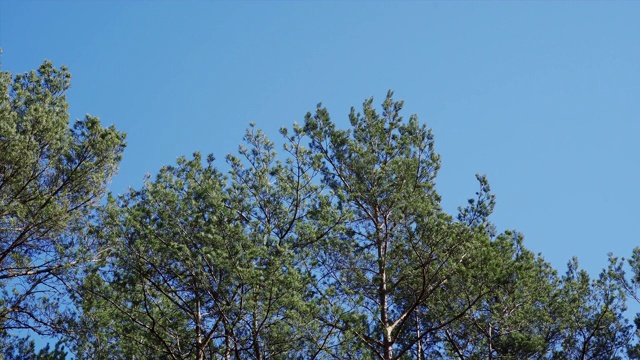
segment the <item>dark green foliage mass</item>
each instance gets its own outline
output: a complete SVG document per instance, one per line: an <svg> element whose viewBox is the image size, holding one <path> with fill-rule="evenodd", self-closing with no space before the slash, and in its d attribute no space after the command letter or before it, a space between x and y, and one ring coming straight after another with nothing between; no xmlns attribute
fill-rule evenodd
<svg viewBox="0 0 640 360"><path fill-rule="evenodd" d="M83 313L77 322L76 354L82 358L305 359L423 359L446 358L471 359L613 359L623 355L631 334L622 314L625 308L622 289L606 275L594 281L572 261L566 276L560 276L550 265L524 247L522 235L512 230L499 234L489 219L496 202L485 176L478 176L480 191L455 217L443 212L434 183L440 164L432 133L413 116L406 122L400 115L403 103L394 101L390 91L379 114L369 98L360 113L350 111L351 129L339 130L321 105L291 130L283 129L285 157L276 155L273 143L251 125L237 156L227 156L228 174L217 171L212 155L204 161L199 154L162 169L156 178L118 199L110 199L96 240L109 250L108 255L82 278L78 300Z"/></svg>
<svg viewBox="0 0 640 360"><path fill-rule="evenodd" d="M58 341L52 350L49 343L48 343L42 348L36 351L34 340L27 337L24 338L14 338L9 341L5 341L2 355L4 360L62 360L66 359L68 353L65 348L63 341Z"/></svg>
<svg viewBox="0 0 640 360"><path fill-rule="evenodd" d="M499 232L489 219L496 203L486 176L477 176L479 190L456 215L443 212L435 183L440 164L432 132L414 115L405 120L401 114L403 104L388 93L379 111L368 98L359 112L352 108L349 128L340 130L322 105L290 129L282 128L283 152L276 153L275 144L251 124L236 155L228 155L220 168L213 156L180 157L175 165L165 166L142 187L98 203L121 157L124 135L111 128L103 129L96 118L88 117L69 128L64 91L69 87L69 73L46 62L38 71L12 78L4 72L1 114L0 241L0 326L4 358L63 359L69 354L78 359L616 359L637 356L632 329L624 317L627 293L637 300L638 250L629 263L635 276L626 279L622 260L612 258L610 268L594 280L572 260L563 276L524 246L524 236L515 230ZM23 328L57 335L63 342L37 352L32 342L17 337L12 330Z"/></svg>
<svg viewBox="0 0 640 360"><path fill-rule="evenodd" d="M116 172L124 146L124 135L113 128L103 128L97 118L89 116L77 121L70 127L65 92L69 87L70 75L64 67L57 69L49 62L45 62L38 70L12 77L8 72L0 72L0 336L6 341L8 332L15 330L31 330L41 334L63 332L62 318L66 315L65 306L59 302L65 292L66 278L75 268L91 260L86 250L89 246L85 231L112 175Z"/></svg>

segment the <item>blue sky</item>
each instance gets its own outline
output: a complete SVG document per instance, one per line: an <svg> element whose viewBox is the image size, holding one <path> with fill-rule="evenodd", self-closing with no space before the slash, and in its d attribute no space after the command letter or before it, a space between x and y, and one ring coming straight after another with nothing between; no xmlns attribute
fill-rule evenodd
<svg viewBox="0 0 640 360"><path fill-rule="evenodd" d="M161 165L174 163L177 156L198 150L216 155L222 165L225 154L235 151L249 122L254 122L278 141L277 128L299 122L322 101L336 122L346 127L348 110L374 95L379 105L388 89L394 89L397 99L405 99L405 116L415 113L434 130L437 151L442 155L442 169L437 181L445 209L452 212L477 190L474 173L486 173L499 202L493 219L499 229L518 229L526 235L526 246L540 253L562 272L569 257L578 256L581 265L594 275L605 265L608 251L627 256L640 241L640 161L640 2L508 2L258 1L252 2L172 1L0 1L0 40L2 69L17 73L36 68L46 58L69 67L73 77L68 97L72 119L90 113L128 133L128 148L111 189L120 194L129 186L140 187L145 173L155 174Z"/></svg>

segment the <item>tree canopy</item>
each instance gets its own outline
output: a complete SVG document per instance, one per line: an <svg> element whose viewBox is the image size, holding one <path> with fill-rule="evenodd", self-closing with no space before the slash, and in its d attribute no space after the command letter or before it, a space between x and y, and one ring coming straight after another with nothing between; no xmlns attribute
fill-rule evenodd
<svg viewBox="0 0 640 360"><path fill-rule="evenodd" d="M435 185L440 162L431 130L414 115L402 118L403 102L395 100L390 90L378 110L370 97L359 111L351 108L349 129L340 129L321 104L300 123L281 130L282 150L252 123L236 155L227 155L225 166L218 167L214 155L182 157L122 196L102 198L122 156L125 135L89 116L69 127L67 104L64 95L71 79L67 70L45 62L37 71L15 76L2 72L0 142L0 326L5 358L66 358L67 350L76 359L519 359L622 359L639 353L633 329L625 317L627 293L637 299L638 277L625 278L623 261L612 257L610 266L593 280L572 258L563 274L525 247L523 235L515 230L498 231L489 218L496 203L486 176L477 174L479 190L455 215L444 211ZM63 343L36 353L32 343L11 341L16 328L59 336ZM639 273L636 253L629 263L635 274Z"/></svg>
<svg viewBox="0 0 640 360"><path fill-rule="evenodd" d="M66 68L56 69L48 60L35 71L13 77L7 71L0 74L0 336L12 330L32 330L40 334L57 333L65 326L60 320L66 307L59 302L67 284L66 279L73 266L88 262L86 249L91 246L85 230L93 221L93 215L120 160L124 146L124 135L112 127L103 129L97 117L88 116L69 127L68 105L65 99L65 92L70 86L70 75Z"/></svg>

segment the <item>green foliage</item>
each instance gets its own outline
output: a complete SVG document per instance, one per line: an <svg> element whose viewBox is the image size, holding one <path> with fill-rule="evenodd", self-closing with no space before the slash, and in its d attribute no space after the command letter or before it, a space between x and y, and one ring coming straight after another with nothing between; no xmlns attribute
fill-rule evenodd
<svg viewBox="0 0 640 360"><path fill-rule="evenodd" d="M469 294L482 293L486 294L460 320L444 328L439 337L445 342L446 355L453 357L476 359L503 358L515 359L539 357L552 349L557 340L559 331L552 318L559 303L557 294L559 282L554 272L547 263L524 248L522 244L523 237L518 232L507 232L500 235L487 246L481 267L474 269L474 281L470 282L466 290Z"/></svg>
<svg viewBox="0 0 640 360"><path fill-rule="evenodd" d="M567 273L563 278L564 291L567 307L563 317L558 322L567 328L567 334L561 345L561 349L555 352L555 358L606 359L622 359L625 347L630 343L631 337L630 327L622 315L626 309L626 300L622 288L615 282L610 273L603 271L597 279L591 280L586 272L578 268L577 258L568 263Z"/></svg>
<svg viewBox="0 0 640 360"><path fill-rule="evenodd" d="M163 167L154 178L147 178L143 187L97 205L122 154L124 135L89 116L69 128L65 94L70 77L65 68L56 69L47 61L38 71L14 77L2 72L0 139L0 291L0 339L5 359L65 359L67 348L78 359L495 359L615 359L640 353L631 343L631 328L624 319L625 291L637 299L640 249L629 262L635 276L627 280L621 260L612 258L609 269L593 280L572 261L562 277L541 257L524 248L523 236L515 230L499 233L489 219L496 203L486 177L478 174L479 190L455 216L444 212L435 186L440 162L431 131L414 116L405 121L400 114L403 106L389 91L379 112L368 98L360 112L351 109L349 130L340 130L321 105L305 117L304 124L282 129L283 153L277 155L274 143L251 124L236 155L227 155L227 173L218 170L213 156L180 157L175 165ZM33 342L10 335L15 327L64 335L64 343L36 352ZM62 306L61 299L72 300L74 308Z"/></svg>
<svg viewBox="0 0 640 360"><path fill-rule="evenodd" d="M469 270L478 258L474 256L486 234L456 222L439 207L440 198L435 189L435 177L440 166L439 157L435 152L432 133L413 116L405 123L399 113L403 102L394 102L390 91L382 106L382 115L378 114L372 107L373 98L365 101L362 115L352 110L350 116L352 131L336 130L326 110L319 106L314 116L306 115L305 130L311 140L311 149L322 156L322 163L318 166L323 182L332 192L332 201L339 210L343 228L333 234L333 243L321 250L318 255L324 280L319 287L332 290L322 293L323 299L332 305L333 320L327 324L353 337L349 342L359 341L371 356L385 359L404 355L425 339L433 336L439 328L453 321L466 312L483 294L476 294L467 298L456 297L463 288L459 285L469 279ZM416 317L426 320L415 322ZM452 298L461 300L452 303ZM336 356L344 356L341 351Z"/></svg>
<svg viewBox="0 0 640 360"><path fill-rule="evenodd" d="M125 358L136 357L209 359L224 356L247 358L292 358L292 354L302 354L315 331L313 319L308 315L314 308L306 302L310 296L309 275L303 272L293 255L300 252L302 243L316 232L303 223L309 212L308 205L319 200L312 197L315 188L305 173L309 168L302 157L286 164L276 161L271 144L261 132L250 130L244 138L251 148L241 148L240 152L250 166L246 169L238 158L228 156L230 167L229 180L214 168L212 155L205 162L197 152L192 159L180 158L177 165L164 167L153 182L148 181L143 189L130 192L118 200L111 199L105 213L106 219L99 236L110 249L107 262L95 266L87 275L82 286L83 319L77 325L84 336L77 344L80 358ZM293 155L304 151L293 141L289 147ZM294 235L300 223L303 228L299 232L305 236Z"/></svg>
<svg viewBox="0 0 640 360"><path fill-rule="evenodd" d="M632 256L628 259L616 257L609 253L609 266L606 277L616 282L624 291L636 304L640 304L640 247L635 247L632 252ZM634 319L635 331L634 336L637 342L630 342L627 346L627 356L631 359L640 359L640 342L637 341L640 337L640 314L636 314ZM630 274L627 274L627 270L630 270Z"/></svg>
<svg viewBox="0 0 640 360"><path fill-rule="evenodd" d="M60 318L65 309L59 303L60 295L65 293L64 279L71 270L89 260L84 229L92 220L91 214L98 204L112 175L116 172L124 146L124 135L112 127L102 128L97 118L88 116L69 127L68 106L64 93L69 87L71 76L65 67L57 69L47 60L38 70L12 77L8 72L0 72L0 331L5 332L14 329L30 329L42 333L63 331Z"/></svg>
<svg viewBox="0 0 640 360"><path fill-rule="evenodd" d="M49 343L48 343L36 353L34 340L27 337L22 338L12 337L5 337L0 342L2 346L2 351L0 354L0 359L7 360L62 360L66 359L68 352L67 352L63 341L58 341L52 350Z"/></svg>

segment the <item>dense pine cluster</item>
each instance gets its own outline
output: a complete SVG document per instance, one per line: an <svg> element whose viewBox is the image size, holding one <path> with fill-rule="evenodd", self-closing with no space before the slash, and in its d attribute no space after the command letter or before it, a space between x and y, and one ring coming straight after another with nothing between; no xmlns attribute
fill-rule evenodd
<svg viewBox="0 0 640 360"><path fill-rule="evenodd" d="M222 172L213 156L182 157L137 188L117 198L106 196L108 182L115 173L125 145L124 134L89 116L70 127L65 92L69 88L70 74L46 61L38 70L14 77L6 71L0 74L0 334L0 359L523 359L611 359L638 358L636 327L626 321L626 299L638 300L636 289L640 278L640 249L628 260L613 258L598 278L592 280L573 258L563 274L523 246L523 235L514 230L499 232L489 219L495 200L485 176L478 176L479 190L457 214L444 213L435 187L440 161L431 131L414 116L402 118L402 105L389 91L379 111L369 98L360 110L351 109L349 129L339 129L321 104L300 123L281 130L284 145L281 152L265 134L251 125L237 154L227 156ZM61 340L54 348L36 349L23 330Z"/></svg>

